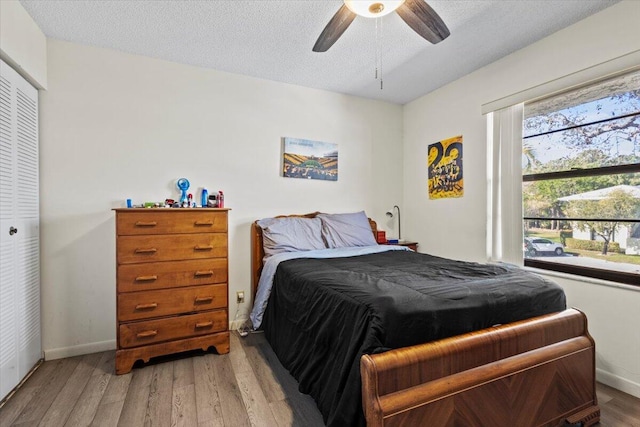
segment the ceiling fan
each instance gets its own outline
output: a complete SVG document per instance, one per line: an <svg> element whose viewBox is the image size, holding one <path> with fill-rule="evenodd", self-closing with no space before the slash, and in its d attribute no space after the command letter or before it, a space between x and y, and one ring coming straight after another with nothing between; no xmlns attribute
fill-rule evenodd
<svg viewBox="0 0 640 427"><path fill-rule="evenodd" d="M396 11L405 22L419 35L433 44L440 42L450 35L448 28L438 14L423 0L380 1L344 0L344 3L323 30L313 48L313 52L325 52L335 43L348 27L357 15L373 18L383 16Z"/></svg>

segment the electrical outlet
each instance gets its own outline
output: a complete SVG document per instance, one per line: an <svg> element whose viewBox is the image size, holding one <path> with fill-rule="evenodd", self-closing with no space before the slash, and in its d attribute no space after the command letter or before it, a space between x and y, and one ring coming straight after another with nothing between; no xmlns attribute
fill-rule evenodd
<svg viewBox="0 0 640 427"><path fill-rule="evenodd" d="M245 298L244 293L243 291L237 291L237 304L244 303Z"/></svg>

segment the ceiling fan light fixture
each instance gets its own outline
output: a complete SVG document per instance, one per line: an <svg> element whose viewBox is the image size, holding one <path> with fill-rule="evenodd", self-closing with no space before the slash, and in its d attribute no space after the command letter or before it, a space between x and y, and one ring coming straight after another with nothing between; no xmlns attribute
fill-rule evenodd
<svg viewBox="0 0 640 427"><path fill-rule="evenodd" d="M369 18L375 18L387 15L395 11L403 21L424 39L434 44L438 43L450 36L450 31L437 13L423 0L399 0L393 1L377 0L343 0L344 3L329 21L318 38L312 50L316 52L326 52L341 36L358 15ZM382 25L382 21L376 20L376 39L378 39L378 24ZM383 81L380 77L381 87ZM378 74L376 71L376 79Z"/></svg>
<svg viewBox="0 0 640 427"><path fill-rule="evenodd" d="M371 18L381 17L391 13L403 4L405 0L396 1L374 0L344 0L345 5L354 13L360 16Z"/></svg>

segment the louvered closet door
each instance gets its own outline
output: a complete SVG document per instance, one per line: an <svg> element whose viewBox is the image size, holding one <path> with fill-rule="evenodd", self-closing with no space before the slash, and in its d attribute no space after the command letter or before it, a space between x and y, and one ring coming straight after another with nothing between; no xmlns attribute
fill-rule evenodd
<svg viewBox="0 0 640 427"><path fill-rule="evenodd" d="M39 188L38 165L38 92L4 62L0 62L0 399L13 389L41 357L39 242Z"/></svg>

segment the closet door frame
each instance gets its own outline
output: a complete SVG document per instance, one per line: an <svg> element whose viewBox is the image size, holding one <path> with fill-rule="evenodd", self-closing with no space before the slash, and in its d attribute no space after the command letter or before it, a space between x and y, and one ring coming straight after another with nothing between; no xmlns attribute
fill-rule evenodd
<svg viewBox="0 0 640 427"><path fill-rule="evenodd" d="M0 399L6 396L42 358L40 304L39 194L39 150L38 91L2 60L0 66L0 251L0 370Z"/></svg>

